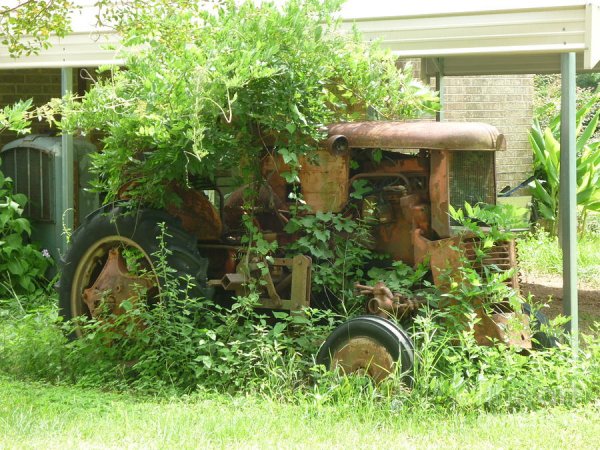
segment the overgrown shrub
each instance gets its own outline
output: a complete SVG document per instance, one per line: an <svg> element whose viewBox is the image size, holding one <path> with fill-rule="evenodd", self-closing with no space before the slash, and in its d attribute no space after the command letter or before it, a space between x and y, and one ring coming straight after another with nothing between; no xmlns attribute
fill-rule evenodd
<svg viewBox="0 0 600 450"><path fill-rule="evenodd" d="M50 264L50 258L44 256L37 247L28 241L31 234L31 227L29 221L22 216L27 199L24 194L13 194L12 180L0 173L0 299L12 298L21 294L32 294L45 283L44 277L46 270Z"/></svg>
<svg viewBox="0 0 600 450"><path fill-rule="evenodd" d="M277 311L269 316L256 310L259 295L252 293L245 297L237 297L226 307L209 300L188 298L189 282L180 283L172 277L166 258L169 252L161 238L155 272L166 275L160 277L161 289L157 303L149 305L142 301L122 303L125 314L115 315L108 311L105 316L92 319L80 319L74 323L82 337L70 343L67 357L74 379L91 385L127 386L145 392L189 392L199 387L229 391L290 392L308 383L313 355L334 324L334 316L324 311L308 310L300 316Z"/></svg>
<svg viewBox="0 0 600 450"><path fill-rule="evenodd" d="M415 387L406 402L418 404L430 404L456 410L471 410L508 411L536 409L556 405L572 406L596 399L599 393L598 385L594 382L600 372L600 362L597 357L599 337L589 337L589 346L574 356L572 348L567 343L554 348L523 353L516 348L503 345L489 347L477 345L472 330L473 315L469 319L461 333L454 327L449 327L443 311L429 310L417 318L414 331L416 346L420 351L416 353Z"/></svg>
<svg viewBox="0 0 600 450"><path fill-rule="evenodd" d="M65 345L67 341L61 327L61 320L57 314L56 299L48 300L46 304L35 308L27 308L27 297L18 297L24 302L23 308L20 312L16 312L14 306L5 302L0 305L0 371L22 378L55 382L70 378L70 372L66 360L68 351Z"/></svg>
<svg viewBox="0 0 600 450"><path fill-rule="evenodd" d="M323 126L336 121L372 117L384 119L414 117L438 108L437 96L413 77L410 68L398 70L394 56L374 43L364 43L359 36L341 32L336 14L341 2L337 0L293 0L278 5L268 2L216 2L209 8L209 2L147 0L129 2L112 11L107 1L105 17L123 33L125 46L136 46L137 53L127 55L126 69L111 68L109 73L96 82L80 101L67 100L63 112L62 128L87 132L98 130L105 134L102 152L94 157L94 171L100 175L99 187L108 193L107 201L118 197L126 188L128 197L158 207L175 199L168 188L173 181L185 187L193 177L213 178L215 172L234 167L253 167L266 145L286 155L288 163L314 151L315 143L324 137Z"/></svg>

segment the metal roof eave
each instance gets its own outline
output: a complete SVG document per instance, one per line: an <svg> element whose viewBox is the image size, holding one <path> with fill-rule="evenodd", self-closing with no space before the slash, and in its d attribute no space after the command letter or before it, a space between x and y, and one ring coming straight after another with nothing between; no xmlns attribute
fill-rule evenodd
<svg viewBox="0 0 600 450"><path fill-rule="evenodd" d="M560 54L554 53L546 53L542 54L522 54L518 55L510 54L478 55L457 55L450 57L429 57L421 58L421 71L423 78L432 77L439 73L448 76L504 75L513 74L548 74L560 72ZM600 72L600 62L592 69L584 69L583 54L579 53L576 56L576 68L578 73L591 72Z"/></svg>
<svg viewBox="0 0 600 450"><path fill-rule="evenodd" d="M560 53L576 52L578 59L578 69L582 71L600 71L600 4L598 0L530 0L526 3L509 0L488 0L484 3L457 0L450 5L436 0L431 0L414 5L402 3L376 8L388 2L371 0L368 7L358 0L349 0L350 12L342 16L345 21L345 28L356 27L366 39L379 40L383 46L402 58L424 58L428 61L444 60L444 75L473 75L511 73L551 73L560 71ZM530 67L523 68L526 61ZM429 64L430 70L435 65Z"/></svg>
<svg viewBox="0 0 600 450"><path fill-rule="evenodd" d="M425 65L431 69L436 58L444 60L444 75L470 75L512 73L550 73L559 71L560 53L577 52L579 70L600 70L600 0L488 0L484 2L464 0L428 0L415 4L408 2L390 2L386 0L349 0L343 7L341 14L344 30L356 26L367 40L381 40L383 45L402 58L426 58ZM62 39L52 38L50 48L42 50L39 54L14 58L9 57L5 47L0 46L0 69L82 67L109 64L123 64L123 59L115 49L120 46L118 35L112 30L98 29L94 21L93 0L76 0L84 8L73 20L74 32Z"/></svg>
<svg viewBox="0 0 600 450"><path fill-rule="evenodd" d="M9 56L6 47L0 46L0 69L49 68L80 67L95 67L107 64L112 65L121 65L124 61L118 50L122 47L118 35L111 31L81 31L72 33L62 38L50 37L49 48L42 50L38 53L15 58Z"/></svg>

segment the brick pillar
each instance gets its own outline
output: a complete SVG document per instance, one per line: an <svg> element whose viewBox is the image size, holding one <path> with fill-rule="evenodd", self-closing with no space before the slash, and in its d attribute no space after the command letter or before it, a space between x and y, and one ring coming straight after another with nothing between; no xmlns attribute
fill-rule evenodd
<svg viewBox="0 0 600 450"><path fill-rule="evenodd" d="M507 150L496 155L497 186L499 190L506 186L515 187L532 174L532 151L529 144L527 134L533 120L533 102L534 88L533 75L445 77L444 102L445 120L483 122L496 126L507 138Z"/></svg>

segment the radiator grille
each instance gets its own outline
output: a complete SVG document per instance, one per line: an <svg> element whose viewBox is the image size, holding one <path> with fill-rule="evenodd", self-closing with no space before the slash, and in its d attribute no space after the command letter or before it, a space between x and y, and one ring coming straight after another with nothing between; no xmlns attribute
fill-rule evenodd
<svg viewBox="0 0 600 450"><path fill-rule="evenodd" d="M482 258L481 263L476 262L476 248L482 244L478 239L470 239L462 242L461 247L466 258L471 261L473 269L477 271L480 275L483 275L483 266L495 266L499 271L504 272L515 268L515 270L511 277L506 280L506 284L518 291L519 287L516 252L516 248L514 240L496 243L493 247L485 250L486 255Z"/></svg>
<svg viewBox="0 0 600 450"><path fill-rule="evenodd" d="M472 205L479 203L495 204L496 193L495 192L495 179L494 175L495 169L493 152L453 152L449 171L450 203L454 208L463 208L465 201Z"/></svg>
<svg viewBox="0 0 600 450"><path fill-rule="evenodd" d="M53 161L53 155L38 149L26 147L18 147L5 150L1 155L3 173L14 180L14 193L21 193L27 196L28 201L25 207L24 216L30 219L38 221L51 221L53 212L53 198L52 194L54 182Z"/></svg>

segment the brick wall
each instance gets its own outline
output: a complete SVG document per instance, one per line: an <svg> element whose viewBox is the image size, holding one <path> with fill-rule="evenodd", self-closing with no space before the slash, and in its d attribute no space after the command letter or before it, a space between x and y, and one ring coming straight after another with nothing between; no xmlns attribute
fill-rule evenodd
<svg viewBox="0 0 600 450"><path fill-rule="evenodd" d="M12 69L10 70L0 70L0 107L12 104L19 100L24 100L32 97L34 105L38 106L43 104L55 97L60 97L61 93L61 73L60 69ZM6 131L0 134L0 148L7 143L17 138L16 133ZM42 122L34 121L32 125L32 133L41 133L49 131L48 125Z"/></svg>
<svg viewBox="0 0 600 450"><path fill-rule="evenodd" d="M495 125L507 138L507 152L498 153L496 158L497 184L499 190L508 185L514 188L532 174L532 153L528 140L527 133L532 123L533 111L533 96L534 92L533 75L513 75L507 76L449 77L444 78L444 120L453 121L478 121Z"/></svg>

